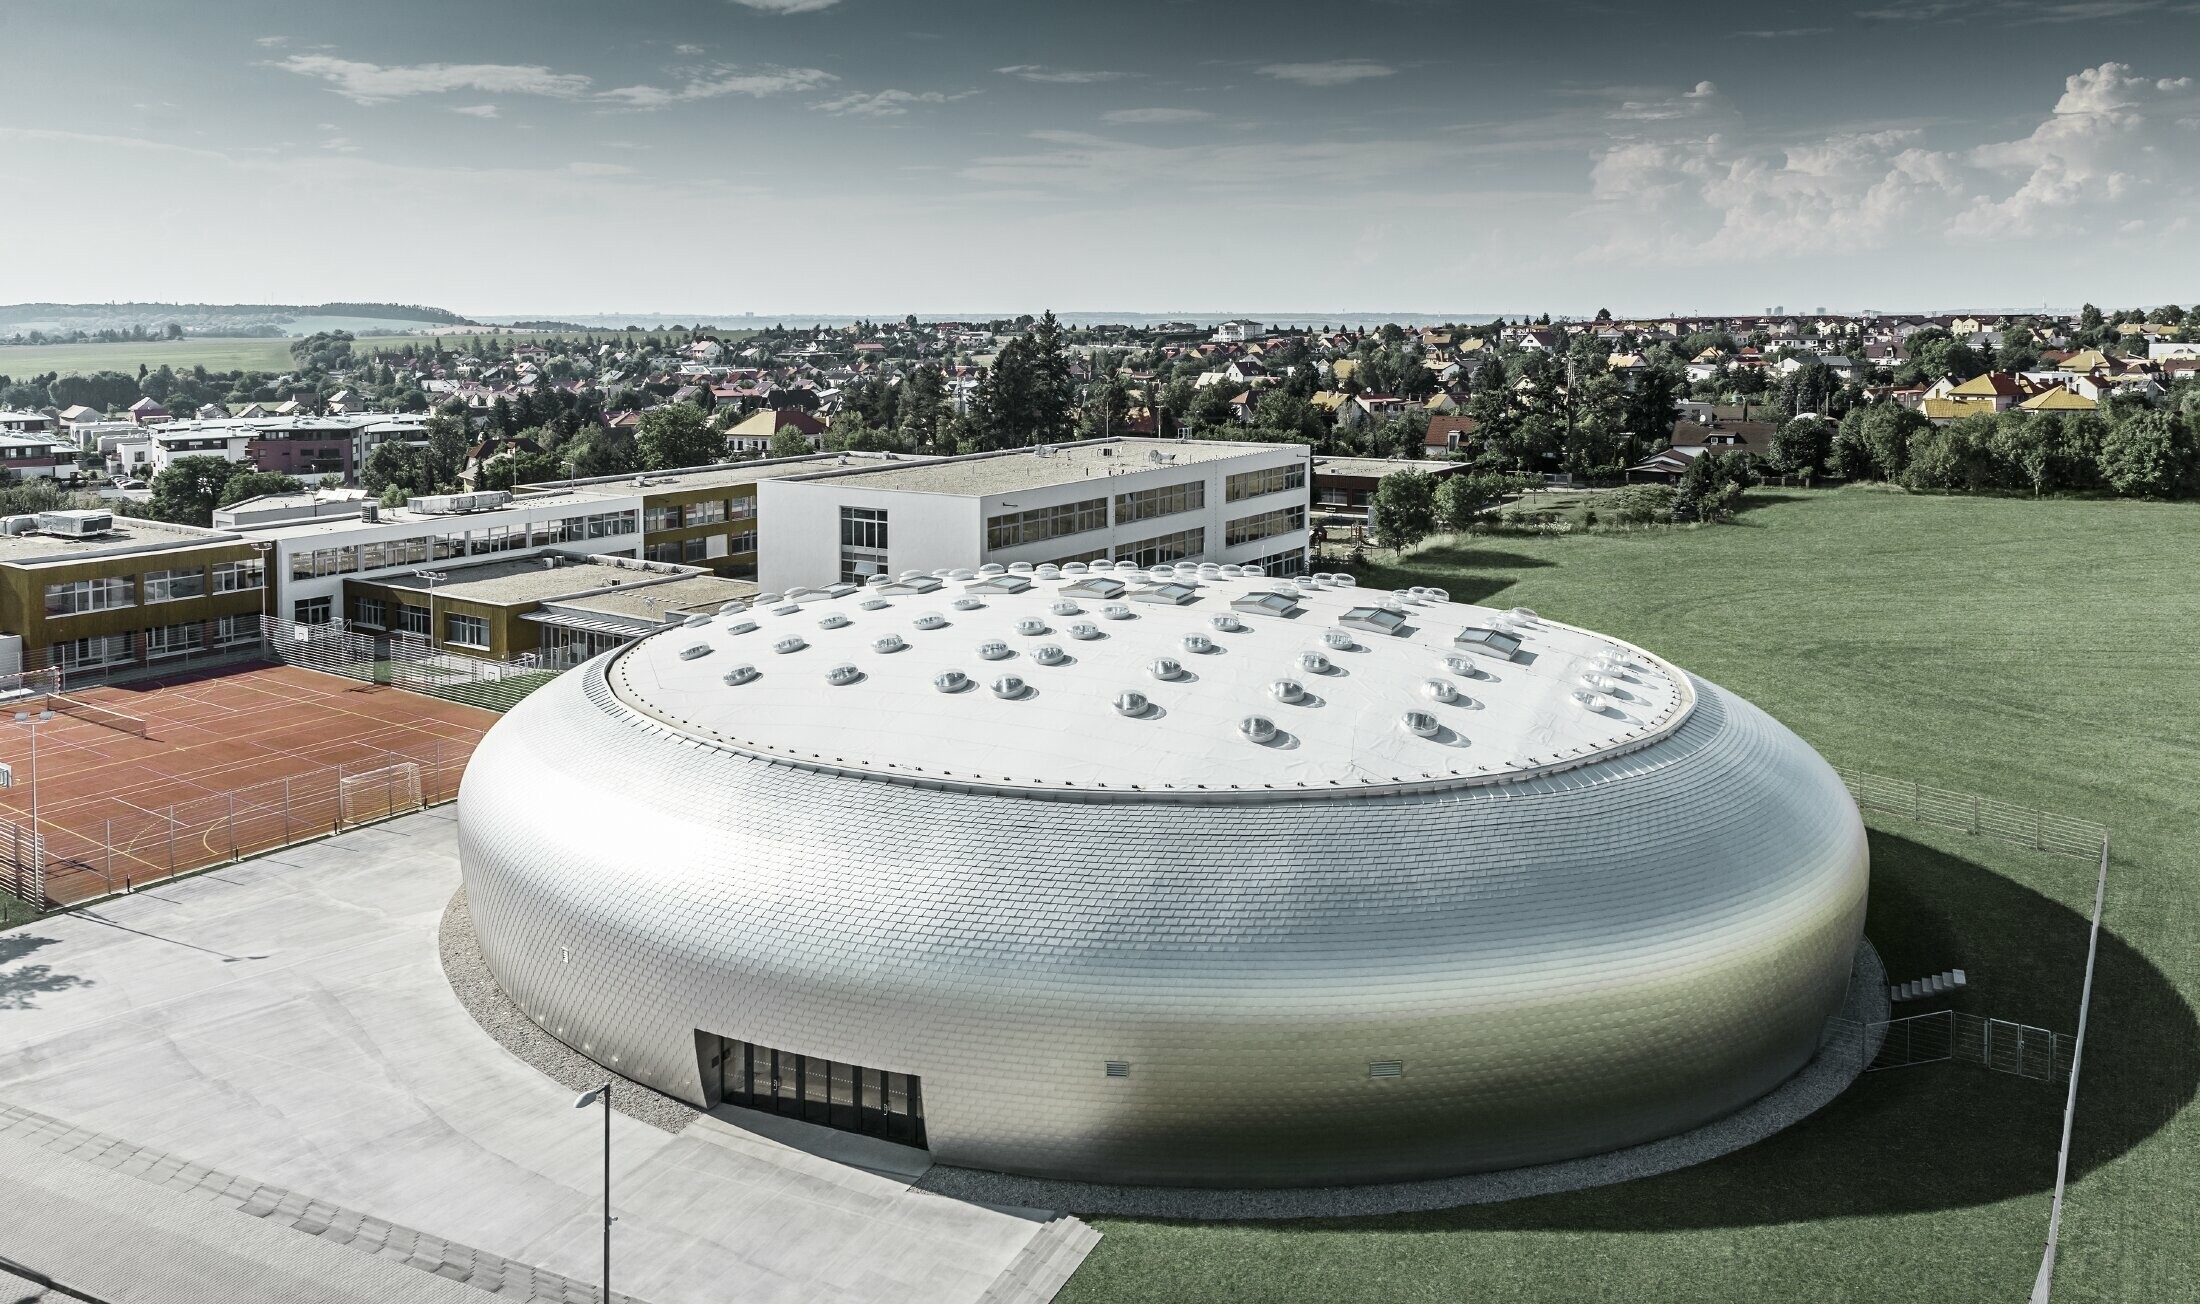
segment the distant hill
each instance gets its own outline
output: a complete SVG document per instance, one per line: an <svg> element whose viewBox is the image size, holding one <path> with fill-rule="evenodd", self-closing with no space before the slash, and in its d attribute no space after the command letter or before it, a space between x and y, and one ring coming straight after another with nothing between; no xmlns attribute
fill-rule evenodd
<svg viewBox="0 0 2200 1304"><path fill-rule="evenodd" d="M339 329L399 331L426 326L466 326L480 324L446 309L421 305L363 302L335 302L315 304L222 304L147 302L72 304L52 303L0 304L0 337L26 336L35 331L46 337L97 336L101 331L162 333L171 324L192 335L303 335L318 329Z"/></svg>

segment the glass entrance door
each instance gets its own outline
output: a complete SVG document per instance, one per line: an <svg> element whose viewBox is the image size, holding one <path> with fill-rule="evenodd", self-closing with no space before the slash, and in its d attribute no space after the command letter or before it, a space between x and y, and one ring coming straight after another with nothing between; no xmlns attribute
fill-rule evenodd
<svg viewBox="0 0 2200 1304"><path fill-rule="evenodd" d="M919 1148L926 1145L920 1080L917 1076L808 1056L729 1038L705 1035L705 1082L715 1082L723 1103L769 1112L843 1130L879 1136Z"/></svg>

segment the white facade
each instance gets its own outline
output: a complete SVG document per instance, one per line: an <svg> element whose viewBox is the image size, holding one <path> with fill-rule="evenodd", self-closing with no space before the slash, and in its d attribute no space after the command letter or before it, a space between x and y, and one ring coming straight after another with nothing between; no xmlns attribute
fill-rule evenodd
<svg viewBox="0 0 2200 1304"><path fill-rule="evenodd" d="M759 485L759 584L768 591L820 585L871 575L1027 563L1132 559L1142 565L1180 562L1260 563L1273 574L1301 571L1308 542L1309 450L1299 444L1229 444L1141 439L1116 439L935 461L921 466L875 467L769 480ZM1266 475L1274 485L1249 486L1246 478ZM1029 518L1052 511L1068 514L1047 522ZM876 546L877 527L883 527L884 547Z"/></svg>

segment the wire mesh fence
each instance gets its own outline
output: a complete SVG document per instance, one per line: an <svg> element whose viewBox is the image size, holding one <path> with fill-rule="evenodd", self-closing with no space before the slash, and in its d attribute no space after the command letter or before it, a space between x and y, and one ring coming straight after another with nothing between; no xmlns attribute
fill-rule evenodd
<svg viewBox="0 0 2200 1304"><path fill-rule="evenodd" d="M531 693L557 677L561 669L530 654L511 661L496 661L438 651L427 639L402 634L389 641L389 683L403 689L500 712L507 711Z"/></svg>
<svg viewBox="0 0 2200 1304"><path fill-rule="evenodd" d="M64 820L45 820L35 841L0 826L0 886L23 903L45 909L58 908L406 813L453 799L476 740L430 740L394 749L357 744L353 758L339 764L304 767L289 775L161 806L139 807L115 797L76 806Z"/></svg>
<svg viewBox="0 0 2200 1304"><path fill-rule="evenodd" d="M1860 809L1904 816L1924 822L2009 841L2048 853L2094 858L2099 854L2108 830L2100 824L2032 808L2013 805L1977 794L1940 788L1845 767L1835 767Z"/></svg>
<svg viewBox="0 0 2200 1304"><path fill-rule="evenodd" d="M1947 1061L1973 1063L1995 1071L2052 1083L2067 1082L2075 1049L2073 1036L2043 1028L1951 1010L1942 1010L1888 1020L1875 1025L1876 1041L1864 1069L1874 1071Z"/></svg>

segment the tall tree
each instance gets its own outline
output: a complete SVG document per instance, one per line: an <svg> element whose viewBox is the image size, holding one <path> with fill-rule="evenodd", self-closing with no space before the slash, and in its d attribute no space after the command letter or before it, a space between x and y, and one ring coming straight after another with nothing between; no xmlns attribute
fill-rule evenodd
<svg viewBox="0 0 2200 1304"><path fill-rule="evenodd" d="M649 469L670 469L703 465L725 460L725 436L710 427L706 414L693 404L678 403L650 410L641 416L635 440L643 465Z"/></svg>

